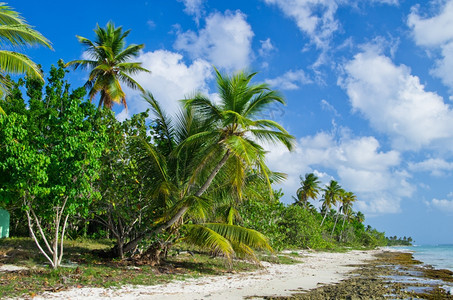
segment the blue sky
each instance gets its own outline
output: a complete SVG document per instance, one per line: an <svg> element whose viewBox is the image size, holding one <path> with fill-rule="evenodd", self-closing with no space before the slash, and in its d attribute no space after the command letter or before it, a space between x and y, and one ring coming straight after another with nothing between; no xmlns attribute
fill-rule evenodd
<svg viewBox="0 0 453 300"><path fill-rule="evenodd" d="M146 44L138 60L153 73L137 75L137 80L159 100L170 113L178 110L178 101L197 90L216 98L212 65L225 72L233 72L240 69L259 72L255 80L265 82L284 93L288 106L271 108L265 115L282 123L297 139L296 151L290 153L279 147L269 145L268 165L274 170L288 173L288 179L280 186L285 193L284 201L289 203L299 184L299 175L314 171L325 183L335 178L345 189L357 193L358 200L353 207L365 213L367 223L391 235L411 236L419 243L453 243L453 107L453 1L354 0L286 0L214 1L205 0L131 1L43 1L14 1L9 4L22 14L25 19L53 43L54 51L42 48L25 49L26 53L46 71L61 58L66 61L83 57L83 49L74 35L93 39L96 24L103 26L111 19L118 26L132 30L126 42ZM128 91L128 112L118 105L114 108L120 119L148 108L136 92ZM87 73L77 71L70 74L71 82L75 88L85 82Z"/></svg>

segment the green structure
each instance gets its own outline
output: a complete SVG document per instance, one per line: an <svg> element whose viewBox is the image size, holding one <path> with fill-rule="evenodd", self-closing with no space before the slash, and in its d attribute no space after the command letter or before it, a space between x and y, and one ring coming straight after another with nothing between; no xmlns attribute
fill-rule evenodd
<svg viewBox="0 0 453 300"><path fill-rule="evenodd" d="M10 237L9 236L9 231L10 219L10 215L6 210L0 209L0 238Z"/></svg>

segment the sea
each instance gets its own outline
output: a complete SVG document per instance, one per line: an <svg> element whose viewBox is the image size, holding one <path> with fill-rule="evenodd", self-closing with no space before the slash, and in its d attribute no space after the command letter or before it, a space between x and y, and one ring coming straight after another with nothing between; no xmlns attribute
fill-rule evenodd
<svg viewBox="0 0 453 300"><path fill-rule="evenodd" d="M425 264L430 265L437 269L447 269L453 271L453 244L440 244L438 245L419 245L399 247L391 247L396 249L405 250L412 252L415 259L421 261Z"/></svg>

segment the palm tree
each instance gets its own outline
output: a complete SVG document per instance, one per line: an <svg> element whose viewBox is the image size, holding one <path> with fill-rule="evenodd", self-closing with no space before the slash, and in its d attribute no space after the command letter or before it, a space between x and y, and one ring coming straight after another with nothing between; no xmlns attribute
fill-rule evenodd
<svg viewBox="0 0 453 300"><path fill-rule="evenodd" d="M357 196L352 192L347 192L343 194L342 199L342 207L340 208L343 213L343 219L342 230L343 232L344 228L345 222L347 218L350 219L353 213L352 208L352 203L356 201L357 200ZM342 231L340 234L340 238L341 240Z"/></svg>
<svg viewBox="0 0 453 300"><path fill-rule="evenodd" d="M363 213L359 211L356 214L356 219L359 223L363 223L365 221L365 217Z"/></svg>
<svg viewBox="0 0 453 300"><path fill-rule="evenodd" d="M7 48L20 48L25 46L42 45L52 49L51 44L44 36L27 24L25 20L15 11L4 3L0 3L0 40L3 46L8 44ZM37 78L44 82L40 68L26 55L14 51L1 49L0 52L0 96L3 97L7 94L10 84L6 74L25 74L31 77ZM0 114L5 114L4 110L0 106Z"/></svg>
<svg viewBox="0 0 453 300"><path fill-rule="evenodd" d="M331 237L332 237L337 224L340 212L341 212L342 207L341 203L342 204L345 198L346 193L347 193L344 189L340 189L339 194L339 196L337 200L338 205L337 209L336 214L334 225L331 232Z"/></svg>
<svg viewBox="0 0 453 300"><path fill-rule="evenodd" d="M324 216L320 226L322 226L324 222L328 212L332 206L332 205L336 205L337 201L340 199L341 193L341 187L336 180L331 180L329 184L323 189L324 193L323 199L320 200L324 202L323 203L322 205L325 210Z"/></svg>
<svg viewBox="0 0 453 300"><path fill-rule="evenodd" d="M125 83L129 88L145 91L131 76L141 72L149 72L147 69L143 68L139 62L130 62L131 59L138 56L140 50L144 48L144 44L137 45L133 44L125 47L125 39L129 34L131 30L123 31L122 27L115 28L113 22L108 22L105 28L100 28L98 24L95 30L96 37L95 42L81 36L77 36L80 43L87 47L86 53L90 59L75 60L67 63L66 66L73 66L75 70L79 67L86 69L91 69L88 80L84 86L89 90L90 101L100 92L100 97L99 106L103 105L111 110L114 102L123 104L127 110L126 95L119 82Z"/></svg>
<svg viewBox="0 0 453 300"><path fill-rule="evenodd" d="M297 204L303 206L306 210L308 203L308 199L316 199L319 194L320 190L319 184L321 183L318 179L318 177L312 173L308 173L310 174L305 174L305 178L302 178L302 176L300 176L300 180L301 186L297 191L297 197L296 201Z"/></svg>
<svg viewBox="0 0 453 300"><path fill-rule="evenodd" d="M271 90L267 84L250 84L256 73L248 74L240 72L232 76L224 76L215 68L220 100L217 104L201 94L197 94L192 98L185 100L185 112L192 117L184 119L191 122L195 120L200 124L204 124L196 129L203 129L189 134L184 130L185 138L180 140L173 152L172 157L184 157L186 153L191 155L198 154L199 159L188 179L185 191L185 199L169 219L146 234L158 234L172 226L182 218L191 208L191 203L198 202L202 195L207 191L222 168L227 169L230 186L234 188L239 198L241 197L241 192L248 168L253 168L259 173L269 186L269 190L272 194L270 186L272 174L265 164L264 159L265 151L258 141L276 143L282 143L291 151L294 139L281 125L274 121L256 118L269 104L285 102L278 92ZM125 247L134 247L139 242L135 240Z"/></svg>
<svg viewBox="0 0 453 300"><path fill-rule="evenodd" d="M294 137L289 134L281 125L274 121L263 119L257 119L260 113L269 105L276 102L284 104L284 100L278 92L271 90L267 84L257 84L251 85L251 80L257 73L248 74L240 72L232 76L224 76L215 68L218 89L219 89L220 102L216 103L210 100L206 96L199 94L192 98L185 100L185 106L197 112L212 124L211 129L193 136L188 142L199 140L210 141L212 152L222 157L216 164L200 188L195 194L199 196L205 192L218 172L231 157L236 163L246 166L255 166L265 177L269 181L267 168L264 163L264 149L258 142L280 143L292 150ZM245 174L244 170L237 174L242 180ZM239 184L243 181L239 180Z"/></svg>
<svg viewBox="0 0 453 300"><path fill-rule="evenodd" d="M148 230L141 235L141 238L152 232L163 231L172 225L171 232L177 232L180 228L184 228L184 241L224 254L229 260L235 255L243 255L255 258L252 248L271 249L267 240L261 233L233 224L235 210L230 207L226 223L219 223L205 222L211 218L215 205L211 197L202 197L198 194L201 185L196 183L193 174L200 172L200 163L207 165L205 155L209 156L210 148L194 141L189 143L185 142L196 134L207 131L212 123L207 124L189 108L181 112L175 120L169 119L158 103L148 92L143 98L150 104L155 115L155 129L158 133L160 142L155 144L144 140L141 155L142 159L138 159L138 163L143 170L153 177L153 182L149 185L150 193L153 197L153 202L160 203L160 207L167 207L160 221L156 222L157 226ZM149 248L145 255L156 263L159 259L159 254L167 242L159 242ZM179 218L176 224L166 220L174 214L178 214L184 208L185 219ZM217 188L230 190L231 185L213 181ZM117 254L123 254L131 247L127 245ZM227 176L220 172L222 179Z"/></svg>

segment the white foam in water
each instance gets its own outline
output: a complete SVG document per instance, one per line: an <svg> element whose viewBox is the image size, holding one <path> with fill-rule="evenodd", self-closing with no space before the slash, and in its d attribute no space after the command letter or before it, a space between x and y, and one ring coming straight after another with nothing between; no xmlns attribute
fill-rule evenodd
<svg viewBox="0 0 453 300"><path fill-rule="evenodd" d="M397 247L403 250L408 250L412 252L415 259L421 261L426 264L430 265L438 269L447 269L453 271L453 245L449 244L450 245L425 245L409 247Z"/></svg>

